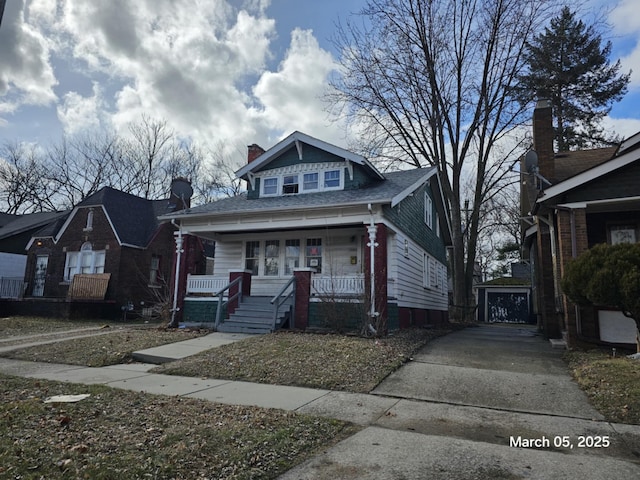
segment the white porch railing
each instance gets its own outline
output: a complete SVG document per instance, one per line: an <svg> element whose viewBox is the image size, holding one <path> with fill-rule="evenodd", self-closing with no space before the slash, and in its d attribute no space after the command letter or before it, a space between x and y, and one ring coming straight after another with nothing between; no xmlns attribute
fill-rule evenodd
<svg viewBox="0 0 640 480"><path fill-rule="evenodd" d="M355 275L335 276L324 276L312 275L312 279L311 294L318 296L330 296L335 295L340 296L363 295L365 290L364 285L364 275L360 274Z"/></svg>
<svg viewBox="0 0 640 480"><path fill-rule="evenodd" d="M229 277L222 277L207 275L193 275L189 274L187 278L186 294L207 293L213 295L217 293L229 284Z"/></svg>

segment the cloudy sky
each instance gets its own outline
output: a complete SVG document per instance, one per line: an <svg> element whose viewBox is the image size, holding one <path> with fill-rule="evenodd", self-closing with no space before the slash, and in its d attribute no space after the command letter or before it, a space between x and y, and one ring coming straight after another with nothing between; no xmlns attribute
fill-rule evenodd
<svg viewBox="0 0 640 480"><path fill-rule="evenodd" d="M0 142L21 140L45 143L58 140L63 133L73 134L87 129L120 128L144 114L167 121L176 131L200 141L230 145L234 150L255 142L267 148L296 129L338 145L346 145L343 128L329 122L321 96L337 57L330 41L335 23L361 8L365 0L7 0L0 31ZM590 0L594 8L604 4L612 9L609 18L613 47L612 58L621 58L624 71L634 70L630 92L613 110L608 124L624 137L640 131L640 33L640 16L636 14L638 0Z"/></svg>

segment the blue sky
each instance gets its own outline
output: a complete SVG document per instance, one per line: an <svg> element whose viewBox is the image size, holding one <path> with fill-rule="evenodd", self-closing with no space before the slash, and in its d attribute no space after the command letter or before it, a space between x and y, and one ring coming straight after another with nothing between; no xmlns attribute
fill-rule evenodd
<svg viewBox="0 0 640 480"><path fill-rule="evenodd" d="M0 32L0 142L26 141L42 143L59 140L63 133L72 134L109 128L120 129L144 115L165 119L176 132L234 152L242 152L247 144L257 143L267 148L296 129L338 145L346 145L344 126L329 121L321 97L338 55L331 42L335 23L363 7L365 0L90 0L8 0ZM622 59L624 71L634 70L632 85L625 101L615 106L607 125L626 137L640 130L640 16L636 15L637 0L606 1L590 0L594 9L609 6L613 57Z"/></svg>

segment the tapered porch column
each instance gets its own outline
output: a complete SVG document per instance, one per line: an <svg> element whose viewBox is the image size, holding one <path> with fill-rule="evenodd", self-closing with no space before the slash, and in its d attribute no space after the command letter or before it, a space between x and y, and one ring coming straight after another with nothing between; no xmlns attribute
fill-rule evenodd
<svg viewBox="0 0 640 480"><path fill-rule="evenodd" d="M365 287L370 307L370 312L374 313L376 318L372 319L377 325L382 327L385 331L380 333L386 333L387 325L387 307L388 299L387 276L387 226L381 223L367 226L368 249L364 257L365 279Z"/></svg>

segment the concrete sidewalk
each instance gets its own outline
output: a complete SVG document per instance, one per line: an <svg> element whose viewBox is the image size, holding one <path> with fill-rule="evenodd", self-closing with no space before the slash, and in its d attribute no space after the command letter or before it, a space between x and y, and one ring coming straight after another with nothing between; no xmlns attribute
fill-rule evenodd
<svg viewBox="0 0 640 480"><path fill-rule="evenodd" d="M105 384L113 387L152 393L193 397L216 402L274 408L346 420L365 427L360 432L283 475L283 479L392 479L590 478L640 478L640 426L613 424L603 421L568 375L558 352L529 329L483 326L454 333L430 343L407 364L391 375L370 394L362 394L221 380L171 376L148 373L154 365L147 363L91 368L0 359L0 372L14 375L89 384ZM139 357L160 361L184 357L216 345L238 340L242 336L214 333L198 339L185 341L136 353ZM512 441L518 439L548 439L550 446L541 448L513 447ZM606 439L609 447L579 447L581 437Z"/></svg>

